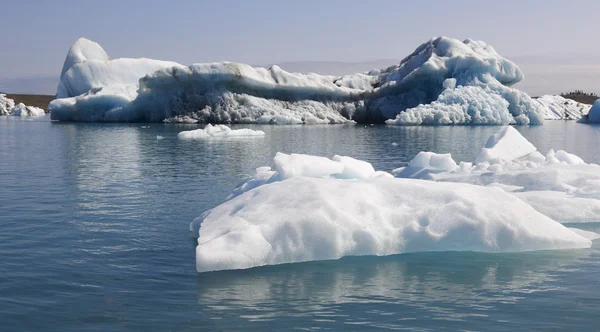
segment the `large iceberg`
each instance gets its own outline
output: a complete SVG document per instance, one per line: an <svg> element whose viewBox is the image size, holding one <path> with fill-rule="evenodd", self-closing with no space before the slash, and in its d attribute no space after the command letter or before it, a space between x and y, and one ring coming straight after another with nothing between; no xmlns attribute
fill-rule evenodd
<svg viewBox="0 0 600 332"><path fill-rule="evenodd" d="M348 157L336 156L332 159L314 156L278 153L274 160L275 170L265 167L258 168L255 175L238 186L226 202L205 213L190 224L190 229L199 237L196 252L196 267L199 272L232 269L241 269L265 265L331 259L354 255L386 255L422 251L455 251L510 252L552 249L585 248L591 246L590 239L598 235L571 230L541 213L521 199L501 188L468 184L393 178L391 174L375 170L369 163ZM437 167L456 170L458 166L449 162L447 157L435 158L431 155L420 155L420 160L413 163L414 168L431 163Z"/></svg>
<svg viewBox="0 0 600 332"><path fill-rule="evenodd" d="M500 56L490 45L469 39L462 41L445 37L428 40L397 65L385 69L343 76L289 73L276 66L268 68L257 68L244 64L225 62L192 65L187 67L174 63L145 59L111 59L98 44L82 38L71 47L63 68L56 100L50 104L52 119L71 121L124 121L176 122L183 119L209 123L265 123L294 124L343 123L349 121L369 123L384 123L405 125L496 124L542 124L546 111L543 104L536 102L525 93L510 87L522 79L523 75L514 63Z"/></svg>
<svg viewBox="0 0 600 332"><path fill-rule="evenodd" d="M15 104L14 100L8 97L4 94L0 94L0 116L5 116L9 115L18 116L41 116L45 115L45 111L40 108L32 106L28 106L22 103Z"/></svg>
<svg viewBox="0 0 600 332"><path fill-rule="evenodd" d="M600 222L600 166L586 163L579 157L562 150L556 151L550 150L544 156L513 127L504 127L491 137L477 156L475 162L460 162L454 169L441 169L438 165L431 163L417 163L411 162L408 166L394 170L393 173L396 177L432 180L439 182L459 182L500 188L528 203L538 211L559 222ZM440 155L428 153L439 158L444 158L449 162L454 162L449 154ZM421 153L412 160L422 160Z"/></svg>

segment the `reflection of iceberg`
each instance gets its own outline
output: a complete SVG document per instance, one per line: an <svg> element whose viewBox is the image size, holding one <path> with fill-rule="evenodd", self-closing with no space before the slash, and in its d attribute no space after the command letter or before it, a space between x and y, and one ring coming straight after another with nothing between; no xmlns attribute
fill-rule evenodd
<svg viewBox="0 0 600 332"><path fill-rule="evenodd" d="M82 215L90 214L104 216L109 215L117 211L129 211L136 214L135 209L127 209L127 205L137 205L147 198L141 189L139 181L141 177L140 171L141 159L139 129L130 127L101 128L89 125L60 124L61 129L68 134L67 138L70 145L67 149L69 154L64 159L69 161L66 167L69 173L69 178L73 180L77 195L75 201L79 206ZM97 228L101 223L88 222L89 218L83 218L75 223L81 227ZM112 158L106 158L108 154Z"/></svg>
<svg viewBox="0 0 600 332"><path fill-rule="evenodd" d="M571 264L587 256L587 251L569 251L565 252L540 252L509 254L449 253L419 253L375 258L354 257L333 261L273 266L257 269L218 272L198 275L197 287L199 311L211 318L216 327L224 328L233 322L253 323L257 330L266 321L275 319L280 323L300 328L308 326L327 328L352 323L362 323L373 329L377 327L401 328L420 327L418 318L450 320L476 318L482 315L492 315L499 306L519 303L528 293L555 290L558 286L551 284L552 275L568 269Z"/></svg>
<svg viewBox="0 0 600 332"><path fill-rule="evenodd" d="M97 44L85 39L78 40L70 49L62 72L56 100L50 104L53 119L79 121L194 121L220 123L281 123L291 124L342 123L351 120L359 122L383 122L388 119L390 124L410 125L427 124L439 125L460 124L542 124L546 112L543 104L534 101L526 94L510 87L522 79L523 75L515 64L499 55L489 44L468 39L463 42L441 36L425 42L399 64L385 69L344 76L290 73L276 66L268 68L255 68L244 64L224 62L183 66L176 63L146 59L109 59L105 51Z"/></svg>

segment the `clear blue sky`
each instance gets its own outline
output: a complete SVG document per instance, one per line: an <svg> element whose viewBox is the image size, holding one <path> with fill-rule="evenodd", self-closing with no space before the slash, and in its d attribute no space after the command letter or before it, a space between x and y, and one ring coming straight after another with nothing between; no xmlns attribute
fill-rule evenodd
<svg viewBox="0 0 600 332"><path fill-rule="evenodd" d="M22 77L42 75L58 75L68 48L78 37L85 37L100 43L111 57L145 57L176 61L184 64L224 60L258 64L292 61L359 61L392 58L402 58L432 36L444 35L461 39L469 37L483 40L493 45L501 54L511 56L553 54L600 54L598 34L600 30L600 1L554 1L530 0L476 1L442 0L416 1L291 0L217 1L183 0L179 1L117 0L85 1L58 0L54 1L0 0L2 45L0 52L0 77Z"/></svg>

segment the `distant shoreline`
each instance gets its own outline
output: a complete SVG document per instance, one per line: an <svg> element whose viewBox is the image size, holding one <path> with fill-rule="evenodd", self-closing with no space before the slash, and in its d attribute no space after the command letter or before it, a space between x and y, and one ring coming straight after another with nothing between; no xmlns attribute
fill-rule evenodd
<svg viewBox="0 0 600 332"><path fill-rule="evenodd" d="M5 93L7 97L14 100L16 104L22 103L28 106L33 106L41 108L45 110L49 109L48 108L48 104L55 99L55 95L48 95L26 94L15 94Z"/></svg>

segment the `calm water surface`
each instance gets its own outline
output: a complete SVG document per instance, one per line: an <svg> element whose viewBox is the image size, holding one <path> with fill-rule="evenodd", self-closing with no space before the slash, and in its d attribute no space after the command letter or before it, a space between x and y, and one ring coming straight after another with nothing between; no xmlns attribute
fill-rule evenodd
<svg viewBox="0 0 600 332"><path fill-rule="evenodd" d="M196 243L188 231L188 223L205 211L221 203L237 183L257 167L270 164L277 151L333 156L338 153L370 161L378 170L389 170L406 164L418 151L451 152L456 160L471 161L496 127L417 127L403 128L380 126L252 126L267 132L265 137L245 140L177 141L177 133L197 126L150 124L148 129L139 124L78 124L50 122L47 118L26 121L3 116L0 120L0 331L48 330L71 331L156 330L194 330L238 331L260 330L498 330L597 330L600 323L600 241L590 250L554 251L513 254L439 253L406 254L387 257L353 257L334 261L281 265L247 270L196 274L194 252ZM557 121L538 127L517 129L544 153L550 148L563 149L583 157L588 162L600 163L600 127ZM600 232L600 223L588 224L583 228Z"/></svg>

